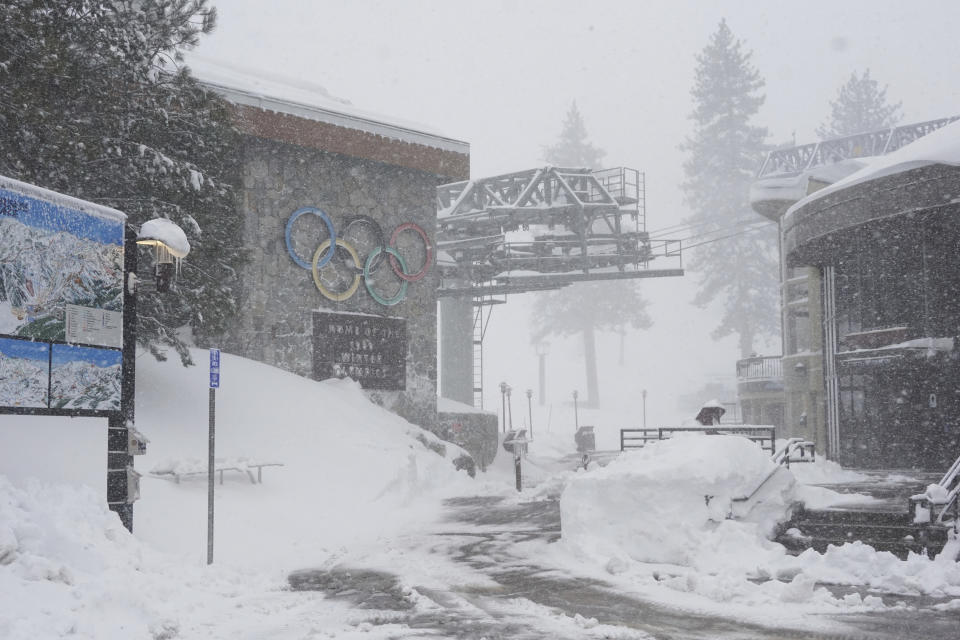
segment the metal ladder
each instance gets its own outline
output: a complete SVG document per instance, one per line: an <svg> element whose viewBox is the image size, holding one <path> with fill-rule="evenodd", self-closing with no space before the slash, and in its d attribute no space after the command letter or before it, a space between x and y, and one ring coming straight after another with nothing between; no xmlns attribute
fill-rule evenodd
<svg viewBox="0 0 960 640"><path fill-rule="evenodd" d="M475 309L473 328L473 406L477 408L483 408L483 337L485 326L483 319L483 306L477 305Z"/></svg>
<svg viewBox="0 0 960 640"><path fill-rule="evenodd" d="M473 297L474 314L473 331L473 406L477 408L483 408L483 342L492 312L493 306L497 304L505 304L506 296L500 297L489 295ZM484 307L488 310L484 316Z"/></svg>

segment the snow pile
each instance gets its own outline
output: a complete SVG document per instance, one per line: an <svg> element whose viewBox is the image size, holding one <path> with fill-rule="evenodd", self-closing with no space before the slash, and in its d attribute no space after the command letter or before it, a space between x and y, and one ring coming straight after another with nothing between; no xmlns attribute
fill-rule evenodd
<svg viewBox="0 0 960 640"><path fill-rule="evenodd" d="M787 471L774 465L765 451L748 439L738 436L681 435L623 455L596 472L579 475L568 484L560 499L563 541L582 554L596 558L617 558L649 563L668 563L708 570L718 569L718 562L731 567L758 562L765 556L770 560L783 554L782 548L766 540L779 521L785 520L793 500L794 477ZM772 477L751 500L740 504L735 499L751 495L771 473ZM736 511L739 520L727 519Z"/></svg>
<svg viewBox="0 0 960 640"><path fill-rule="evenodd" d="M935 559L931 560L924 555L912 554L905 560L901 560L889 552L878 552L872 547L858 541L837 547L832 545L822 554L809 550L796 557L786 557L780 564L781 570L790 573L800 572L808 580L824 584L866 586L879 592L899 594L960 597L960 563L954 560L960 550L960 540L953 538Z"/></svg>
<svg viewBox="0 0 960 640"><path fill-rule="evenodd" d="M122 526L116 516L108 511L94 491L85 487L45 486L31 481L22 488L14 487L5 476L0 476L0 602L0 636L7 639L56 637L93 638L113 637L107 629L125 628L130 637L152 637L152 631L171 624L147 601L152 596L141 592L143 580L137 576L145 567L145 550Z"/></svg>

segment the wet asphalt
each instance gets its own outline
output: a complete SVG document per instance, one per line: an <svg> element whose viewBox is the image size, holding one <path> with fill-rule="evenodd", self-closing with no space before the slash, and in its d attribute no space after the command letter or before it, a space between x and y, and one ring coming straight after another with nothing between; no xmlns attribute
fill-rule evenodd
<svg viewBox="0 0 960 640"><path fill-rule="evenodd" d="M370 610L370 623L402 623L408 628L398 638L458 638L474 640L581 638L605 636L576 630L564 635L538 628L541 617L519 614L510 604L521 598L572 617L577 614L620 629L609 637L643 637L642 633L659 640L956 640L960 639L960 612L938 612L929 607L943 600L894 597L887 602L907 601L911 610L825 617L838 631L828 634L779 628L775 619L766 626L715 616L702 615L624 595L604 583L588 579L565 577L532 564L520 564L506 552L517 542L536 539L554 542L561 536L558 501L550 499L517 504L507 503L499 498L481 497L448 500L450 530L436 532L456 550L454 558L493 580L495 587L462 587L442 592L416 587L416 591L437 604L427 610L414 606L412 595L401 588L395 575L342 567L327 571L305 570L290 574L291 589L323 592L327 597L347 600L359 609ZM853 590L835 588L839 595Z"/></svg>

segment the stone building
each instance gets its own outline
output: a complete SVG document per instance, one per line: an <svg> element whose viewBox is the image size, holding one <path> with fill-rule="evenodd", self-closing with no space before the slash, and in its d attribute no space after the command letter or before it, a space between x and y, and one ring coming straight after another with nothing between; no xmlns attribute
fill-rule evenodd
<svg viewBox="0 0 960 640"><path fill-rule="evenodd" d="M417 424L432 428L436 421L437 373L437 273L432 264L436 222L436 185L469 177L469 144L358 111L348 104L314 94L302 100L264 96L262 92L214 82L202 77L205 84L220 93L233 107L235 122L243 134L241 206L244 220L244 244L251 258L243 273L242 309L223 347L231 352L305 376L320 377L314 361L320 338L315 339L314 312L321 311L350 313L357 316L402 319L406 327L406 353L398 356L404 363L400 390L387 390L365 387L373 400ZM359 255L351 259L345 247L323 251L319 260L311 260L330 229L321 215L302 215L290 221L303 208L322 211L341 240L349 221L363 220L348 242ZM376 246L396 245L406 268L398 268L395 256L382 253L365 275L361 274L367 258ZM356 370L375 375L379 354L355 355ZM405 283L395 273L420 274L420 278ZM334 297L321 294L320 282ZM316 283L312 264L318 264ZM330 254L328 266L320 263ZM412 254L399 248L404 243Z"/></svg>

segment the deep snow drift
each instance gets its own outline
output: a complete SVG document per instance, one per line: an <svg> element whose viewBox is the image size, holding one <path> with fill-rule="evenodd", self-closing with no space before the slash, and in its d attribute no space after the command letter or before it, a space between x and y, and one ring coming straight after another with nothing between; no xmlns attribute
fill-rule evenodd
<svg viewBox="0 0 960 640"><path fill-rule="evenodd" d="M285 591L287 572L308 567L362 567L395 574L418 610L438 606L426 594L496 587L491 577L455 560L459 546L484 527L442 521L444 496L496 495L509 505L561 495L562 539L558 544L540 540L504 542L500 567L534 565L567 576L598 578L621 592L678 607L770 624L823 627L830 622L808 620L809 614L864 611L886 607L876 595L834 595L821 584L852 585L881 592L958 598L941 606L960 607L960 565L944 555L935 562L915 555L905 562L857 543L792 558L766 537L796 497L826 506L837 494L801 483L857 477L825 461L780 471L751 504L739 505L732 499L749 493L773 469L766 453L745 439L722 436L680 436L619 457L606 466L577 467L572 431L539 432L523 465L527 489L513 492L513 462L502 450L486 474L473 480L451 463L460 450L370 403L350 381L315 382L225 353L222 357L222 386L217 395L217 457L284 464L263 469L263 483L253 483L246 473L225 472L223 485L217 484L215 565L206 567L206 476L185 476L181 482L145 475L135 513L135 535L129 535L105 508L100 490L0 478L0 638L166 639L258 637L299 638L313 636L383 638L416 634L398 624L370 624L368 614L316 594ZM206 454L208 389L205 368L138 359L137 427L151 439L149 454L136 460L139 471L202 468ZM617 631L588 621L581 627L572 610L563 615L521 598L499 605L576 631L571 637L599 637ZM8 455L35 425L29 417L3 416L2 433ZM84 454L59 463L101 483L105 459ZM104 451L105 430L64 419L61 434L82 429L102 435L95 451Z"/></svg>
<svg viewBox="0 0 960 640"><path fill-rule="evenodd" d="M284 466L264 468L262 484L254 484L246 474L225 472L223 485L216 485L215 565L206 568L207 476L185 477L180 484L148 475L150 470L206 459L208 391L205 367L184 368L173 360L158 362L146 355L138 360L137 427L151 439L147 455L137 458L142 497L135 506L133 537L105 507L101 490L18 479L16 486L0 474L0 639L48 638L231 638L237 629L255 629L271 616L307 616L318 628L341 632L353 628L346 606L299 594L281 593L289 570L334 561L346 548L361 549L427 526L440 511L440 499L451 492L473 491L476 483L451 463L461 450L369 402L355 383L347 381L314 382L253 361L222 355L222 386L217 395L217 457L246 457L250 460L281 462ZM28 416L2 416L5 455L14 454L21 434L24 442L37 420ZM77 478L104 477L104 459L78 456L64 462ZM43 419L50 438L77 428L76 421ZM85 431L102 434L105 448L106 429L91 429L84 423ZM203 362L207 353L197 350L193 359Z"/></svg>

